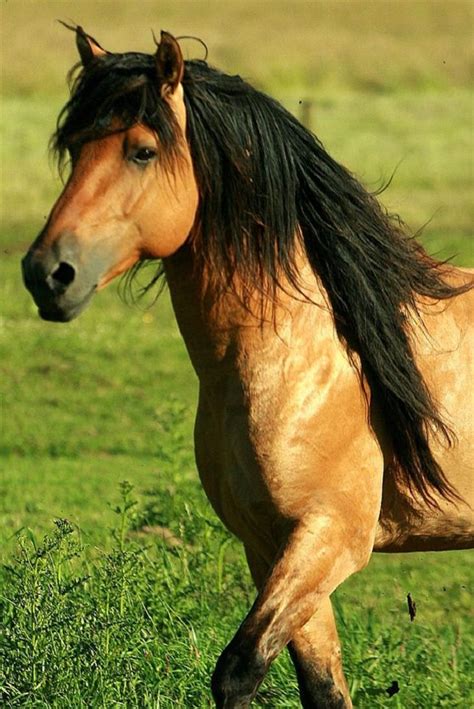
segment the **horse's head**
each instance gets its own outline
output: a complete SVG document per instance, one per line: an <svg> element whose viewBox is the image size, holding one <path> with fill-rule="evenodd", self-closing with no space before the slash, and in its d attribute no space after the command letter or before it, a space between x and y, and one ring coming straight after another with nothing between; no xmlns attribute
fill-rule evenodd
<svg viewBox="0 0 474 709"><path fill-rule="evenodd" d="M78 28L75 33L83 68L64 112L54 139L59 152L69 152L72 167L70 176L43 229L23 259L24 282L38 306L40 315L47 320L68 321L78 315L96 291L143 259L165 258L176 252L187 239L194 222L198 200L198 192L186 138L186 116L182 84L184 64L179 45L171 35L163 32L154 58L140 54L111 55L103 50L97 42ZM112 73L120 85L112 86Z"/></svg>

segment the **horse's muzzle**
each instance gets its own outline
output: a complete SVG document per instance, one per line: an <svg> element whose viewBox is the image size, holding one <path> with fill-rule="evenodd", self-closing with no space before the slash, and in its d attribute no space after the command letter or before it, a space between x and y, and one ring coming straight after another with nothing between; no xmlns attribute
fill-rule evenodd
<svg viewBox="0 0 474 709"><path fill-rule="evenodd" d="M30 291L37 306L41 317L46 320L64 322L72 320L83 310L96 290L97 281L94 277L94 268L85 269L81 266L74 239L65 238L44 249L36 240L22 261L22 270L25 287Z"/></svg>

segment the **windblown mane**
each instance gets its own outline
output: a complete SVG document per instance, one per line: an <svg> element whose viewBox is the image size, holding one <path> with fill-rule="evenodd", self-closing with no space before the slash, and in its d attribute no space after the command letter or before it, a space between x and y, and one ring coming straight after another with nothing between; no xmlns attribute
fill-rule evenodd
<svg viewBox="0 0 474 709"><path fill-rule="evenodd" d="M417 317L417 298L448 299L470 287L452 287L444 280L441 268L406 231L399 219L386 213L373 194L368 193L353 175L329 156L320 142L277 102L256 90L238 76L228 76L200 61L186 61L183 83L188 125L188 138L200 194L200 205L192 237L195 253L227 285L236 275L248 294L257 288L268 297L276 300L282 280L300 288L295 248L302 245L313 270L320 277L330 300L338 332L350 348L359 354L365 374L380 399L392 439L395 461L394 472L430 504L436 505L435 492L453 500L457 497L431 452L427 435L431 431L452 444L452 435L416 366L409 340L409 315ZM72 86L71 98L60 115L52 145L62 160L75 143L91 140L117 129L116 117L125 128L142 121L157 132L164 158L171 166L179 153L178 130L171 110L161 98L152 55L129 53L103 57L81 72Z"/></svg>

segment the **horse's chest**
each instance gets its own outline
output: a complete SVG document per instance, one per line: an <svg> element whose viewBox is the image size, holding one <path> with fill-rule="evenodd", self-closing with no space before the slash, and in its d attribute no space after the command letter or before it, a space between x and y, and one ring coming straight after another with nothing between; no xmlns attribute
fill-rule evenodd
<svg viewBox="0 0 474 709"><path fill-rule="evenodd" d="M380 449L367 424L366 400L361 392L358 377L339 346L328 336L317 350L276 345L253 356L251 351L243 365L212 386L207 385L201 389L195 435L196 459L203 486L214 508L226 526L243 541L255 545L256 540L270 547L279 546L291 525L345 489L358 486L365 471L381 470Z"/></svg>
<svg viewBox="0 0 474 709"><path fill-rule="evenodd" d="M244 543L255 545L257 539L265 543L265 547L278 545L275 539L282 521L282 516L272 498L271 480L268 479L268 473L259 458L255 443L251 438L247 411L242 401L235 397L231 402L210 408L201 402L196 421L195 442L196 460L202 484L209 499L215 510L228 529L241 539Z"/></svg>

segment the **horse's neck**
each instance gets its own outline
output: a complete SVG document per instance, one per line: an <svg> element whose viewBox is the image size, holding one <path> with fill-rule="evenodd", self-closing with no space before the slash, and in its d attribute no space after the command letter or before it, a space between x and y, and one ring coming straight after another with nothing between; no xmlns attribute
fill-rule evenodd
<svg viewBox="0 0 474 709"><path fill-rule="evenodd" d="M194 268L190 250L185 247L177 253L164 261L165 272L173 306L179 327L195 370L202 383L216 381L226 374L230 368L235 368L235 357L248 328L258 329L258 320L247 311L232 292L217 292L207 274Z"/></svg>
<svg viewBox="0 0 474 709"><path fill-rule="evenodd" d="M260 363L268 356L270 360L276 355L275 348L298 345L293 340L300 341L308 326L314 333L315 319L318 318L318 329L333 330L332 316L328 313L324 294L319 284L313 279L308 293L313 300L320 303L323 308L314 308L293 289L281 294L277 305L273 306L270 299L262 301L257 288L253 304L250 296L250 307L244 305L241 298L230 289L215 288L206 273L194 268L191 250L185 246L178 253L164 261L165 272L178 325L187 347L192 363L202 384L213 383L231 373L245 369L252 365L252 358L258 359Z"/></svg>

